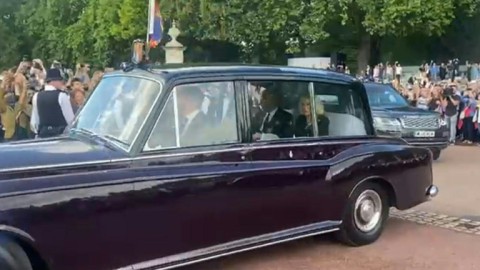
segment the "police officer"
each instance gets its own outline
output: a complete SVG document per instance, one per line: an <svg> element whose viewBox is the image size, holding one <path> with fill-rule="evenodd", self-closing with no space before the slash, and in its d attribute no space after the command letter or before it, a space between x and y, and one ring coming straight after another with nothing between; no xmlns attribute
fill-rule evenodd
<svg viewBox="0 0 480 270"><path fill-rule="evenodd" d="M61 135L67 126L73 122L74 114L68 93L64 92L65 86L65 82L59 69L51 69L47 71L45 90L34 95L32 102L33 110L32 108L31 127L33 132L40 138L52 137Z"/></svg>

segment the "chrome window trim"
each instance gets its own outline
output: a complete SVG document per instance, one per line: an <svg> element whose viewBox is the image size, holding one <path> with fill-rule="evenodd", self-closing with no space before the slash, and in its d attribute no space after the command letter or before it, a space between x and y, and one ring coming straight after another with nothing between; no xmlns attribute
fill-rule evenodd
<svg viewBox="0 0 480 270"><path fill-rule="evenodd" d="M312 115L313 135L315 137L319 137L318 134L319 134L318 125L317 112L316 107L315 92L314 83L312 82L310 82L308 86L308 91L309 91L311 107Z"/></svg>
<svg viewBox="0 0 480 270"><path fill-rule="evenodd" d="M96 165L108 165L120 162L131 161L131 159L129 158L122 158L120 159L110 160L108 159L91 161L79 162L72 162L56 164L50 165L51 164L45 165L29 166L9 168L0 169L0 173L13 173L23 171L41 170L50 169L55 169L73 167L83 166Z"/></svg>
<svg viewBox="0 0 480 270"><path fill-rule="evenodd" d="M123 162L131 162L151 159L160 158L176 157L180 156L195 155L229 152L234 151L248 151L252 149L266 149L282 147L314 146L324 144L334 144L340 141L345 143L345 139L351 138L353 137L358 139L350 141L353 143L358 142L366 142L372 139L378 138L378 137L366 135L368 136L337 137L339 138L329 137L327 141L320 138L312 138L318 141L308 142L295 142L291 143L291 140L286 142L277 140L272 144L258 145L263 142L259 142L254 144L248 143L242 144L242 146L223 149L211 150L201 150L179 153L160 153L148 155L144 155L127 158L120 158L109 160L108 159L92 161L63 163L59 164L49 165L27 166L23 167L0 169L0 173L16 173L14 172L48 169L58 169L72 167L102 165L110 165ZM206 148L203 146L199 148ZM263 141L264 144L267 141Z"/></svg>
<svg viewBox="0 0 480 270"><path fill-rule="evenodd" d="M241 147L234 147L225 149L192 151L184 153L178 153L160 154L147 155L139 156L132 158L132 161L149 159L174 157L190 155L198 155L207 154L228 152L237 151L248 151L252 149L268 149L282 147L297 147L306 146L304 147L316 146L320 144L332 144L323 140L319 140L315 142L303 142L288 143L286 144L281 141L275 140L275 144L257 145L263 142L268 142L264 141L259 142L254 145L250 144L245 144ZM357 141L364 141L369 138L365 138L364 139L360 139ZM336 143L338 141L332 140L332 143ZM345 137L340 138L344 139Z"/></svg>

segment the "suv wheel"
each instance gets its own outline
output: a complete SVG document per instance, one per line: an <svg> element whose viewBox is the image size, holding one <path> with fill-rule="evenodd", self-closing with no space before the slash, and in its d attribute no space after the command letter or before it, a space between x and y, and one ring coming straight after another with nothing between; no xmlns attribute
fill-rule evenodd
<svg viewBox="0 0 480 270"><path fill-rule="evenodd" d="M389 215L389 206L387 193L381 186L374 183L365 183L355 189L353 193L349 199L340 230L337 234L338 239L345 244L352 246L360 246L369 244L375 242L380 236L384 228Z"/></svg>

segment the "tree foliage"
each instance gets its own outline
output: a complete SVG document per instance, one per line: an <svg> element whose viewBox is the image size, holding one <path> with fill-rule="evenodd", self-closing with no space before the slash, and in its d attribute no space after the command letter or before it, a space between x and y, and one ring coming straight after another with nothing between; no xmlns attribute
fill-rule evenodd
<svg viewBox="0 0 480 270"><path fill-rule="evenodd" d="M188 40L195 40L208 44L213 40L231 43L241 48L244 56L248 59L257 58L261 61L272 62L287 53L303 53L307 48L333 38L354 43L354 47L360 47L358 41L367 35L375 37L421 35L426 37L443 35L452 23L463 20L462 16L469 16L477 14L479 0L335 0L175 0L159 0L165 25L170 25L174 19ZM0 5L0 66L11 65L26 53L47 61L57 59L71 63L86 61L101 66L110 65L127 58L132 40L146 37L148 0L1 0ZM351 48L352 43L344 45Z"/></svg>
<svg viewBox="0 0 480 270"><path fill-rule="evenodd" d="M166 16L178 19L184 30L199 39L217 39L229 41L244 47L245 52L252 52L266 46L271 45L285 44L286 52L297 52L303 50L306 46L320 42L331 35L326 26L333 22L338 23L344 27L336 29L345 31L345 35L358 34L356 35L395 36L406 36L420 32L426 36L443 34L448 25L452 23L458 10L463 10L465 15L473 15L478 9L478 0L447 0L443 1L427 0L339 0L335 1L323 0L204 0L197 1L183 0L175 1L161 0Z"/></svg>

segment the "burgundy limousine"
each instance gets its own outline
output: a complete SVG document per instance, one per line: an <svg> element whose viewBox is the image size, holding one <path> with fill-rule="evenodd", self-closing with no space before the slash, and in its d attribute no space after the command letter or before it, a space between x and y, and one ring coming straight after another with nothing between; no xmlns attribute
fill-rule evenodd
<svg viewBox="0 0 480 270"><path fill-rule="evenodd" d="M0 270L52 270L169 269L223 256L302 238L331 232L348 245L359 246L371 243L379 238L389 216L389 208L408 209L428 200L439 192L432 180L432 153L426 148L409 146L403 139L376 137L364 85L352 77L327 71L285 67L247 66L198 67L166 68L154 70L136 69L113 72L105 76L63 136L56 138L8 143L0 146Z"/></svg>

